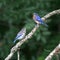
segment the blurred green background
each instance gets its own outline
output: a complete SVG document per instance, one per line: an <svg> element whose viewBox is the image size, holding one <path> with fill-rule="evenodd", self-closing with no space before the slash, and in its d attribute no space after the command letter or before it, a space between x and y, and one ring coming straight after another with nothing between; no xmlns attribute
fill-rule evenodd
<svg viewBox="0 0 60 60"><path fill-rule="evenodd" d="M34 22L32 18L32 14L35 12L37 13L42 17L48 13L52 11L60 8L60 0L0 0L0 60L4 60L6 56L10 53L10 49L15 45L13 42L16 35L23 27L26 27L27 31L26 35L27 34L33 29L33 28L36 23ZM47 25L48 23L48 28L44 26L40 25L39 29L34 33L33 37L24 43L21 47L20 53L21 57L20 59L23 60L44 60L49 53L59 44L60 40L60 15L58 14L56 15L55 15L46 20ZM12 56L11 60L17 60L17 54L15 53L13 57ZM52 60L57 60L57 59L53 57Z"/></svg>

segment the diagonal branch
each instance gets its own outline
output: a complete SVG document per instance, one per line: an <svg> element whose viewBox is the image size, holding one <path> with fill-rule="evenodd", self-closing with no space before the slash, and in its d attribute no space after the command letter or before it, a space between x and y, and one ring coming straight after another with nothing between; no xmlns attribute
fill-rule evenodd
<svg viewBox="0 0 60 60"><path fill-rule="evenodd" d="M49 55L44 59L47 60L51 60L53 56L53 55L57 55L60 51L60 43Z"/></svg>
<svg viewBox="0 0 60 60"><path fill-rule="evenodd" d="M10 54L4 59L7 60L11 59L14 54L18 49L18 47L19 47L27 40L32 37L32 36L39 27L39 25L37 24L28 35L24 36L26 37L20 41L13 47L12 48ZM42 16L42 20L45 20L53 15L58 14L60 13L60 9L53 11L49 13L43 17Z"/></svg>
<svg viewBox="0 0 60 60"><path fill-rule="evenodd" d="M60 9L56 10L55 10L49 13L43 17L42 16L42 20L45 20L52 16L56 14L60 14Z"/></svg>

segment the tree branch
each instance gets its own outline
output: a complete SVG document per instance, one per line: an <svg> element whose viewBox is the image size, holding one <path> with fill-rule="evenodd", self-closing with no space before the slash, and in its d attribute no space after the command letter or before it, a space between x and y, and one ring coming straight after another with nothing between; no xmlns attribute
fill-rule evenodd
<svg viewBox="0 0 60 60"><path fill-rule="evenodd" d="M56 14L60 14L60 9L56 10L55 10L49 13L43 17L42 16L42 20L45 20L52 16Z"/></svg>
<svg viewBox="0 0 60 60"><path fill-rule="evenodd" d="M51 60L53 56L53 55L57 55L60 51L60 43L51 53L47 56L45 60Z"/></svg>
<svg viewBox="0 0 60 60"><path fill-rule="evenodd" d="M30 38L32 37L32 36L38 28L40 26L37 24L28 35L24 36L26 37L20 41L13 47L12 48L10 54L4 59L7 60L11 59L11 58L18 49L18 47L19 47L26 41ZM58 14L60 13L60 9L58 10L56 10L49 13L43 17L42 16L42 20L46 20L48 18L53 15Z"/></svg>

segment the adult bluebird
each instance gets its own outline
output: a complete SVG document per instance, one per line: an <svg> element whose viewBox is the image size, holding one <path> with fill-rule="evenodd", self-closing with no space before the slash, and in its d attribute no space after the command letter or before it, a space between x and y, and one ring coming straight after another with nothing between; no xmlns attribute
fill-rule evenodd
<svg viewBox="0 0 60 60"><path fill-rule="evenodd" d="M48 26L41 18L37 13L33 13L33 19L37 24L41 24L47 26L48 28Z"/></svg>
<svg viewBox="0 0 60 60"><path fill-rule="evenodd" d="M22 28L21 31L19 31L14 41L14 43L18 40L20 40L24 38L26 33L26 28Z"/></svg>

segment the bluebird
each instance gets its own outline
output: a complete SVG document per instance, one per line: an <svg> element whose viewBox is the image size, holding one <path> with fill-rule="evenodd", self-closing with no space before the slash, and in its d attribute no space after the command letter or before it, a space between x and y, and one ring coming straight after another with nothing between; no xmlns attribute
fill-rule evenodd
<svg viewBox="0 0 60 60"><path fill-rule="evenodd" d="M18 40L20 40L24 38L26 33L26 28L22 28L21 31L19 31L14 41L14 43Z"/></svg>
<svg viewBox="0 0 60 60"><path fill-rule="evenodd" d="M47 26L48 28L48 26L41 18L37 13L33 13L33 19L37 24L41 24Z"/></svg>

